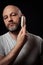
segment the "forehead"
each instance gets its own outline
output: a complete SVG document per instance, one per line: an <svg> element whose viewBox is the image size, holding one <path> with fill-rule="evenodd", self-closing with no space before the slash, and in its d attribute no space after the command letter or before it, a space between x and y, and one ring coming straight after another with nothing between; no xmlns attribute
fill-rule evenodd
<svg viewBox="0 0 43 65"><path fill-rule="evenodd" d="M18 7L11 5L7 6L6 6L3 11L3 16L6 15L11 14L9 13L13 12L17 13L19 9Z"/></svg>

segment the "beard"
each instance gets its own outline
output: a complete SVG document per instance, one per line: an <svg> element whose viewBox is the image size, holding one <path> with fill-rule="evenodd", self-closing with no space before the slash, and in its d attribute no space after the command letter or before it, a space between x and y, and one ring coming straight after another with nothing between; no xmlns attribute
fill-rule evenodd
<svg viewBox="0 0 43 65"><path fill-rule="evenodd" d="M20 31L21 27L21 23L19 21L18 25L17 23L11 23L14 25L10 26L10 22L6 27L8 30L8 31L16 33Z"/></svg>

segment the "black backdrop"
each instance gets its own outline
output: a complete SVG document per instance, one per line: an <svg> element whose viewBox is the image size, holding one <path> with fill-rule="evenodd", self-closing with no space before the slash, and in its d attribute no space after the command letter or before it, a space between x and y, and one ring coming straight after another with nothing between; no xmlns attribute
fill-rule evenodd
<svg viewBox="0 0 43 65"><path fill-rule="evenodd" d="M7 32L7 30L5 26L4 25L2 18L2 11L5 6L9 4L13 4L19 7L26 17L27 22L26 20L27 28L27 29L30 33L38 35L42 37L43 39L43 23L41 15L42 13L42 5L43 3L40 1L33 1L29 0L31 1L26 0L25 2L25 0L21 1L17 0L0 0L0 35L1 35Z"/></svg>

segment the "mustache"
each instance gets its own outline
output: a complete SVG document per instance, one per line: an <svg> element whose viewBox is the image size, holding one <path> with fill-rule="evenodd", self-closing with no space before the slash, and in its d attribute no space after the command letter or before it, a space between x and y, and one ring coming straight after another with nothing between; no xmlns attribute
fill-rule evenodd
<svg viewBox="0 0 43 65"><path fill-rule="evenodd" d="M18 24L16 22L12 21L11 20L8 24L8 25L13 24Z"/></svg>
<svg viewBox="0 0 43 65"><path fill-rule="evenodd" d="M13 25L17 25L17 23L11 22L7 24L7 28L8 27L12 24Z"/></svg>
<svg viewBox="0 0 43 65"><path fill-rule="evenodd" d="M10 22L7 24L8 28L10 24L17 25L21 25L21 24L20 20L19 23L16 23L16 21L11 20L7 22Z"/></svg>
<svg viewBox="0 0 43 65"><path fill-rule="evenodd" d="M8 21L10 25L11 22L12 24L16 24L16 21L11 20Z"/></svg>

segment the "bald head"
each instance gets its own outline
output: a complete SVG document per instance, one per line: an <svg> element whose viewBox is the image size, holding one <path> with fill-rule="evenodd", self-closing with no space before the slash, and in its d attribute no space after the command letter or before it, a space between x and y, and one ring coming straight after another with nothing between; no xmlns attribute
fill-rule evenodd
<svg viewBox="0 0 43 65"><path fill-rule="evenodd" d="M12 5L9 5L5 7L3 11L3 15L2 13L3 17L6 13L7 15L8 10L9 12L13 10L14 12L18 13L19 16L23 15L22 14L20 9L16 6Z"/></svg>

